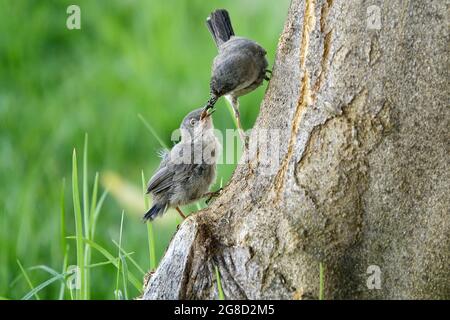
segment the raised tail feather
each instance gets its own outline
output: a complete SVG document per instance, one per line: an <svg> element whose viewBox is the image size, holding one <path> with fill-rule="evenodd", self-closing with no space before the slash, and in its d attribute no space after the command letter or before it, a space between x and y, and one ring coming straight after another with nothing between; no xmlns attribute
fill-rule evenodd
<svg viewBox="0 0 450 320"><path fill-rule="evenodd" d="M163 214L166 209L167 205L155 204L146 212L143 218L144 223L145 222L149 220L151 221L155 219L159 214Z"/></svg>
<svg viewBox="0 0 450 320"><path fill-rule="evenodd" d="M208 28L213 37L218 48L220 45L229 40L234 33L229 15L227 11L223 9L218 9L211 13L206 22Z"/></svg>

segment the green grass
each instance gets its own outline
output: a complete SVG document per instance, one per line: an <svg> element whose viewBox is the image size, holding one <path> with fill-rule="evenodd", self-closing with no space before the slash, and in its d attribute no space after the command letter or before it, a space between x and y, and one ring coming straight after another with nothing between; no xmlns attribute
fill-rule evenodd
<svg viewBox="0 0 450 320"><path fill-rule="evenodd" d="M66 220L65 215L66 217L65 208L65 180L63 177L62 182L61 188L60 207L60 235L61 233L60 240L60 247L64 256L66 256L67 249L66 234Z"/></svg>
<svg viewBox="0 0 450 320"><path fill-rule="evenodd" d="M67 270L68 264L68 247L66 244L66 250L64 256L64 258L62 268L62 273L65 274ZM64 300L66 287L65 285L65 281L62 281L60 285L59 293L58 296L58 300Z"/></svg>
<svg viewBox="0 0 450 320"><path fill-rule="evenodd" d="M0 200L0 296L12 299L21 299L37 288L29 298L36 299L34 292L42 299L113 299L118 265L116 241L119 237L121 211L125 210L122 239L121 285L122 291L124 279L129 285L127 294L130 299L139 295L143 279L137 265L144 271L155 269L180 221L173 210L146 226L140 221L144 211L126 207L101 181L107 171L113 172L138 190L138 205L142 207L141 182L143 169L146 177L150 177L161 160L155 155L162 145L172 147L171 134L188 112L203 105L208 100L210 65L216 50L203 20L217 6L229 9L236 33L254 38L267 49L269 63L272 68L277 44L290 0L282 0L275 7L272 0L231 0L226 2L193 0L167 1L133 1L111 0L106 7L102 1L80 0L82 29L70 31L65 28L66 8L71 2L67 0L56 1L0 0L0 90ZM241 119L245 129L252 128L266 85L261 88L241 99ZM214 125L220 130L236 127L224 101L220 99L214 114ZM72 265L80 265L83 273L82 290L71 291L67 286L68 271ZM218 175L226 184L234 169L235 165L219 165ZM44 265L59 273L52 275L42 269L29 269ZM34 290L30 286L16 260L21 262ZM184 209L189 213L198 209L195 204ZM105 251L96 250L91 244L100 245ZM212 189L218 189L219 181Z"/></svg>
<svg viewBox="0 0 450 320"><path fill-rule="evenodd" d="M168 145L162 140L156 132L155 130L145 118L140 114L138 114L139 119L140 119L151 134L155 138L159 145L163 147L165 149L169 149Z"/></svg>
<svg viewBox="0 0 450 320"><path fill-rule="evenodd" d="M87 239L83 239L83 241L91 247L91 248L96 250L104 257L114 266L116 271L120 269L120 267L119 262L120 258L116 258L106 249L100 245L99 244ZM128 270L127 273L127 278L129 282L133 285L138 292L141 290L142 284L140 280L132 273ZM109 279L111 282L110 287L114 289L114 278ZM68 237L71 239L76 239L76 237Z"/></svg>
<svg viewBox="0 0 450 320"><path fill-rule="evenodd" d="M219 300L225 300L225 298L222 287L221 279L218 267L216 265L215 267L215 273L217 284L218 293L219 297Z"/></svg>
<svg viewBox="0 0 450 320"><path fill-rule="evenodd" d="M142 287L137 277L129 271L126 259L130 259L138 271L143 275L144 271L135 260L131 258L131 253L127 253L122 247L122 241L124 217L124 213L122 210L118 244L113 239L113 243L118 247L118 257L114 258L112 254L106 249L89 238L94 238L97 219L106 193L101 198L97 204L97 197L98 175L96 175L92 195L94 206L90 208L85 202L84 208L90 212L93 218L87 216L82 219L78 185L78 169L76 151L75 149L73 153L72 172L72 184L75 227L75 236L66 237L64 224L65 218L64 201L61 202L61 242L67 238L75 240L76 244L77 269L78 273L76 274L80 287L75 289L75 298L70 288L70 297L77 299L88 299L91 286L90 279L85 276L90 273L91 269L112 264L116 269L116 288L114 291L116 298L125 299L129 299L128 290L128 282L132 283L138 293ZM65 283L66 277L69 273L67 266L67 262L69 251L69 245L66 245L66 249L64 253L63 272L59 273L53 269L45 265L40 265L28 268L28 271L39 270L45 271L52 276L38 285L34 286L27 272L18 259L17 262L24 278L28 284L31 290L21 298L27 300L34 296L37 300L41 299L37 293L53 284L56 280L61 282L59 294L59 299L64 299L65 295ZM91 249L95 249L102 255L107 258L107 261L90 264ZM83 179L87 182L87 157L83 157ZM83 184L83 196L88 198L88 184ZM86 155L88 150L87 145L87 135L86 137L84 151ZM64 195L64 184L63 182L61 194ZM85 237L83 237L83 229L85 232ZM122 283L119 282L122 277Z"/></svg>
<svg viewBox="0 0 450 320"><path fill-rule="evenodd" d="M40 284L34 288L23 297L22 296L22 300L29 300L33 295L36 296L38 292L49 286L51 284L59 280L63 281L64 279L64 275L58 274L56 274L49 279Z"/></svg>
<svg viewBox="0 0 450 320"><path fill-rule="evenodd" d="M140 273L141 276L143 276L145 275L145 271L142 268L132 257L133 252L128 253L122 248L120 246L117 242L113 240L113 243L118 247L121 252L123 256L124 257L128 258L130 261L136 268Z"/></svg>
<svg viewBox="0 0 450 320"><path fill-rule="evenodd" d="M123 269L124 271L124 264L121 262L125 262L122 259L122 255L121 251L122 247L122 237L123 227L124 213L122 210L120 229L119 237L118 250L117 266L116 287L115 294L116 292L116 299L120 299L118 293L123 291L120 290L120 276L122 272ZM127 285L128 284L124 283L123 290L125 294L125 299L127 299Z"/></svg>
<svg viewBox="0 0 450 320"><path fill-rule="evenodd" d="M17 260L17 264L18 264L21 271L26 281L30 287L30 288L34 295L36 299L36 300L40 300L39 296L35 291L34 293L35 288L30 279L27 273L23 267L19 260Z"/></svg>
<svg viewBox="0 0 450 320"><path fill-rule="evenodd" d="M85 274L86 276L85 263L84 249L83 236L83 223L80 202L78 186L78 175L76 149L73 153L72 174L72 180L73 202L75 218L75 225L77 261L77 265L79 269L80 284L81 284L80 288L76 290L76 299L86 299L86 285L90 285L86 281Z"/></svg>

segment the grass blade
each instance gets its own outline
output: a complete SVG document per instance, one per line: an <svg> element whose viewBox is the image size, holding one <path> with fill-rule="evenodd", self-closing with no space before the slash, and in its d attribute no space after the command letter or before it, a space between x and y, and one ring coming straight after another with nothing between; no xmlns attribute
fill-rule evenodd
<svg viewBox="0 0 450 320"><path fill-rule="evenodd" d="M85 136L83 158L83 182L82 186L83 200L83 210L84 232L84 238L90 239L91 230L90 225L90 219L89 215L90 211L89 204L88 178L88 135L86 132ZM85 282L84 291L84 299L89 299L90 295L90 270L85 268L85 273L84 278ZM89 246L87 244L84 249L84 261L85 265L90 264L91 255Z"/></svg>
<svg viewBox="0 0 450 320"><path fill-rule="evenodd" d="M102 194L94 212L93 221L92 225L91 226L92 232L92 236L91 240L94 240L95 236L95 232L98 218L99 215L104 202L106 197L108 193L106 189Z"/></svg>
<svg viewBox="0 0 450 320"><path fill-rule="evenodd" d="M122 272L123 288L124 296L125 300L128 300L128 275L128 267L124 256L120 255L120 257L122 264Z"/></svg>
<svg viewBox="0 0 450 320"><path fill-rule="evenodd" d="M91 206L89 216L90 223L89 221L90 228L89 233L90 231L90 239L94 239L94 216L96 211L97 205L98 183L99 185L99 174L100 173L96 172L93 189L92 191L91 202Z"/></svg>
<svg viewBox="0 0 450 320"><path fill-rule="evenodd" d="M227 108L234 123L236 128L238 128L238 122L233 109L231 102L227 99L225 99L226 101Z"/></svg>
<svg viewBox="0 0 450 320"><path fill-rule="evenodd" d="M54 276L55 275L60 274L55 270L45 265L36 265L23 270L27 271L42 270ZM24 275L28 273L23 273L21 274L20 274L11 282L10 287L13 287L22 277L27 278ZM21 266L23 267L20 262L21 261L18 261L19 267ZM28 283L28 281L26 278L27 281Z"/></svg>
<svg viewBox="0 0 450 320"><path fill-rule="evenodd" d="M154 129L141 114L138 114L139 119L142 121L145 126L149 131L152 135L158 142L161 146L162 147L166 149L169 149L167 145L164 142L158 135Z"/></svg>
<svg viewBox="0 0 450 320"><path fill-rule="evenodd" d="M67 247L66 240L66 233L65 212L65 178L63 178L62 183L61 189L60 204L60 226L61 236L60 243L63 256L64 254L65 256L66 245Z"/></svg>
<svg viewBox="0 0 450 320"><path fill-rule="evenodd" d="M68 259L68 251L69 247L66 241L66 228L65 215L66 217L65 208L65 178L63 178L62 183L60 203L60 217L61 241L60 239L61 245L62 253L64 257L63 262L63 270L61 271L65 272L67 267ZM63 280L60 287L59 298L59 300L63 300L64 297L65 283Z"/></svg>
<svg viewBox="0 0 450 320"><path fill-rule="evenodd" d="M60 280L64 281L64 276L59 274L58 275L51 278L42 283L36 287L24 296L21 300L28 300L34 295L36 296L39 291L40 291L54 282L58 280Z"/></svg>
<svg viewBox="0 0 450 320"><path fill-rule="evenodd" d="M105 261L88 265L85 267L88 268L92 269L94 268L111 264L113 264L113 262L108 260L109 261ZM121 256L127 258L130 258L128 257L135 253L133 252L131 252ZM119 258L115 258L115 261L119 260L117 259Z"/></svg>
<svg viewBox="0 0 450 320"><path fill-rule="evenodd" d="M85 239L83 239L84 242L89 244L91 248L95 249L96 250L100 253L107 259L117 268L118 268L118 263L116 258L104 248L98 244L91 240ZM140 292L142 289L142 283L139 281L137 279L129 270L127 275L130 283ZM66 237L69 239L73 239L77 240L76 237Z"/></svg>
<svg viewBox="0 0 450 320"><path fill-rule="evenodd" d="M122 291L118 290L115 290L114 292L114 296L116 300L123 300L123 296Z"/></svg>
<svg viewBox="0 0 450 320"><path fill-rule="evenodd" d="M82 217L78 185L78 175L76 150L73 151L72 176L72 182L73 200L75 221L76 241L77 260L77 264L80 270L79 277L80 275L80 289L76 291L76 299L85 299L85 289L86 281L85 283L84 253L83 232Z"/></svg>
<svg viewBox="0 0 450 320"><path fill-rule="evenodd" d="M29 291L34 293L29 296L35 295L36 300L40 300L39 295L38 296L37 292L38 291L34 292L35 289L27 273L23 267L19 260L17 260L17 262L22 273L27 282L30 287L31 291Z"/></svg>
<svg viewBox="0 0 450 320"><path fill-rule="evenodd" d="M83 208L84 230L84 237L88 239L90 239L89 216L89 205L88 182L88 166L87 162L88 152L88 135L86 132L85 137L84 145L83 160Z"/></svg>
<svg viewBox="0 0 450 320"><path fill-rule="evenodd" d="M153 223L149 221L149 222L145 223L147 224L147 234L148 238L149 254L150 266L149 266L151 271L155 270L157 265L156 258L155 237L153 226ZM150 206L149 207L149 202L148 198L146 194L146 181L143 169L141 172L143 194L145 209L148 210Z"/></svg>
<svg viewBox="0 0 450 320"><path fill-rule="evenodd" d="M68 258L69 246L67 245L65 252L64 258L62 271L64 275L66 273L68 262ZM62 281L60 288L59 296L59 300L64 300L65 282L66 281Z"/></svg>
<svg viewBox="0 0 450 320"><path fill-rule="evenodd" d="M219 270L217 266L215 266L215 272L217 284L219 297L219 300L225 300L225 298L222 287L220 275Z"/></svg>
<svg viewBox="0 0 450 320"><path fill-rule="evenodd" d="M27 269L30 271L35 270L42 270L48 273L53 276L59 275L61 273L59 273L55 270L45 265L36 265L38 266L34 266Z"/></svg>
<svg viewBox="0 0 450 320"><path fill-rule="evenodd" d="M124 211L122 211L120 228L119 237L118 259L118 264L117 262L118 268L117 266L116 285L116 292L120 291L119 290L119 284L121 268L121 260L122 262L121 255L121 251L122 235L123 227Z"/></svg>
<svg viewBox="0 0 450 320"><path fill-rule="evenodd" d="M143 275L147 274L145 272L139 265L131 256L131 253L127 253L122 247L121 249L119 245L116 241L112 240L115 245L120 249L124 256L128 258L131 262L142 275Z"/></svg>
<svg viewBox="0 0 450 320"><path fill-rule="evenodd" d="M155 240L154 231L152 222L147 222L147 233L148 237L149 253L150 264L149 267L152 271L156 269L157 264L156 259Z"/></svg>

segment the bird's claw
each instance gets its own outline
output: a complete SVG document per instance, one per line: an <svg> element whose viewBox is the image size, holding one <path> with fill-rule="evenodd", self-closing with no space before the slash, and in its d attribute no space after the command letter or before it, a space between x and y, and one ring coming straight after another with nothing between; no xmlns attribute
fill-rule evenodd
<svg viewBox="0 0 450 320"><path fill-rule="evenodd" d="M247 151L249 148L249 143L250 137L247 135L245 135L244 142L244 147Z"/></svg>
<svg viewBox="0 0 450 320"><path fill-rule="evenodd" d="M217 190L218 191L212 192L210 193L208 198L205 202L208 206L210 202L213 198L214 198L220 195L223 189L224 188L221 188Z"/></svg>
<svg viewBox="0 0 450 320"><path fill-rule="evenodd" d="M268 69L265 70L264 80L269 81L270 81L272 75L272 71ZM268 72L270 75L267 75Z"/></svg>

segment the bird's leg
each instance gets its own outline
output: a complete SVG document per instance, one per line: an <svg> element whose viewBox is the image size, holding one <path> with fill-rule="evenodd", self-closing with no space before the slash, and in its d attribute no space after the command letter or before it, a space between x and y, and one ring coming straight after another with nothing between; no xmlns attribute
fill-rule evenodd
<svg viewBox="0 0 450 320"><path fill-rule="evenodd" d="M246 136L242 128L241 122L240 121L239 102L237 98L236 97L232 97L230 100L232 105L235 116L236 117L238 130L241 140L245 147L247 146Z"/></svg>
<svg viewBox="0 0 450 320"><path fill-rule="evenodd" d="M176 207L176 209L179 214L182 218L183 220L187 218L183 213L179 207Z"/></svg>
<svg viewBox="0 0 450 320"><path fill-rule="evenodd" d="M212 198L219 196L223 189L224 188L222 188L218 189L219 190L213 192L209 192L205 193L202 197L204 198L208 197L208 198L205 202L208 206L209 202L213 199Z"/></svg>

